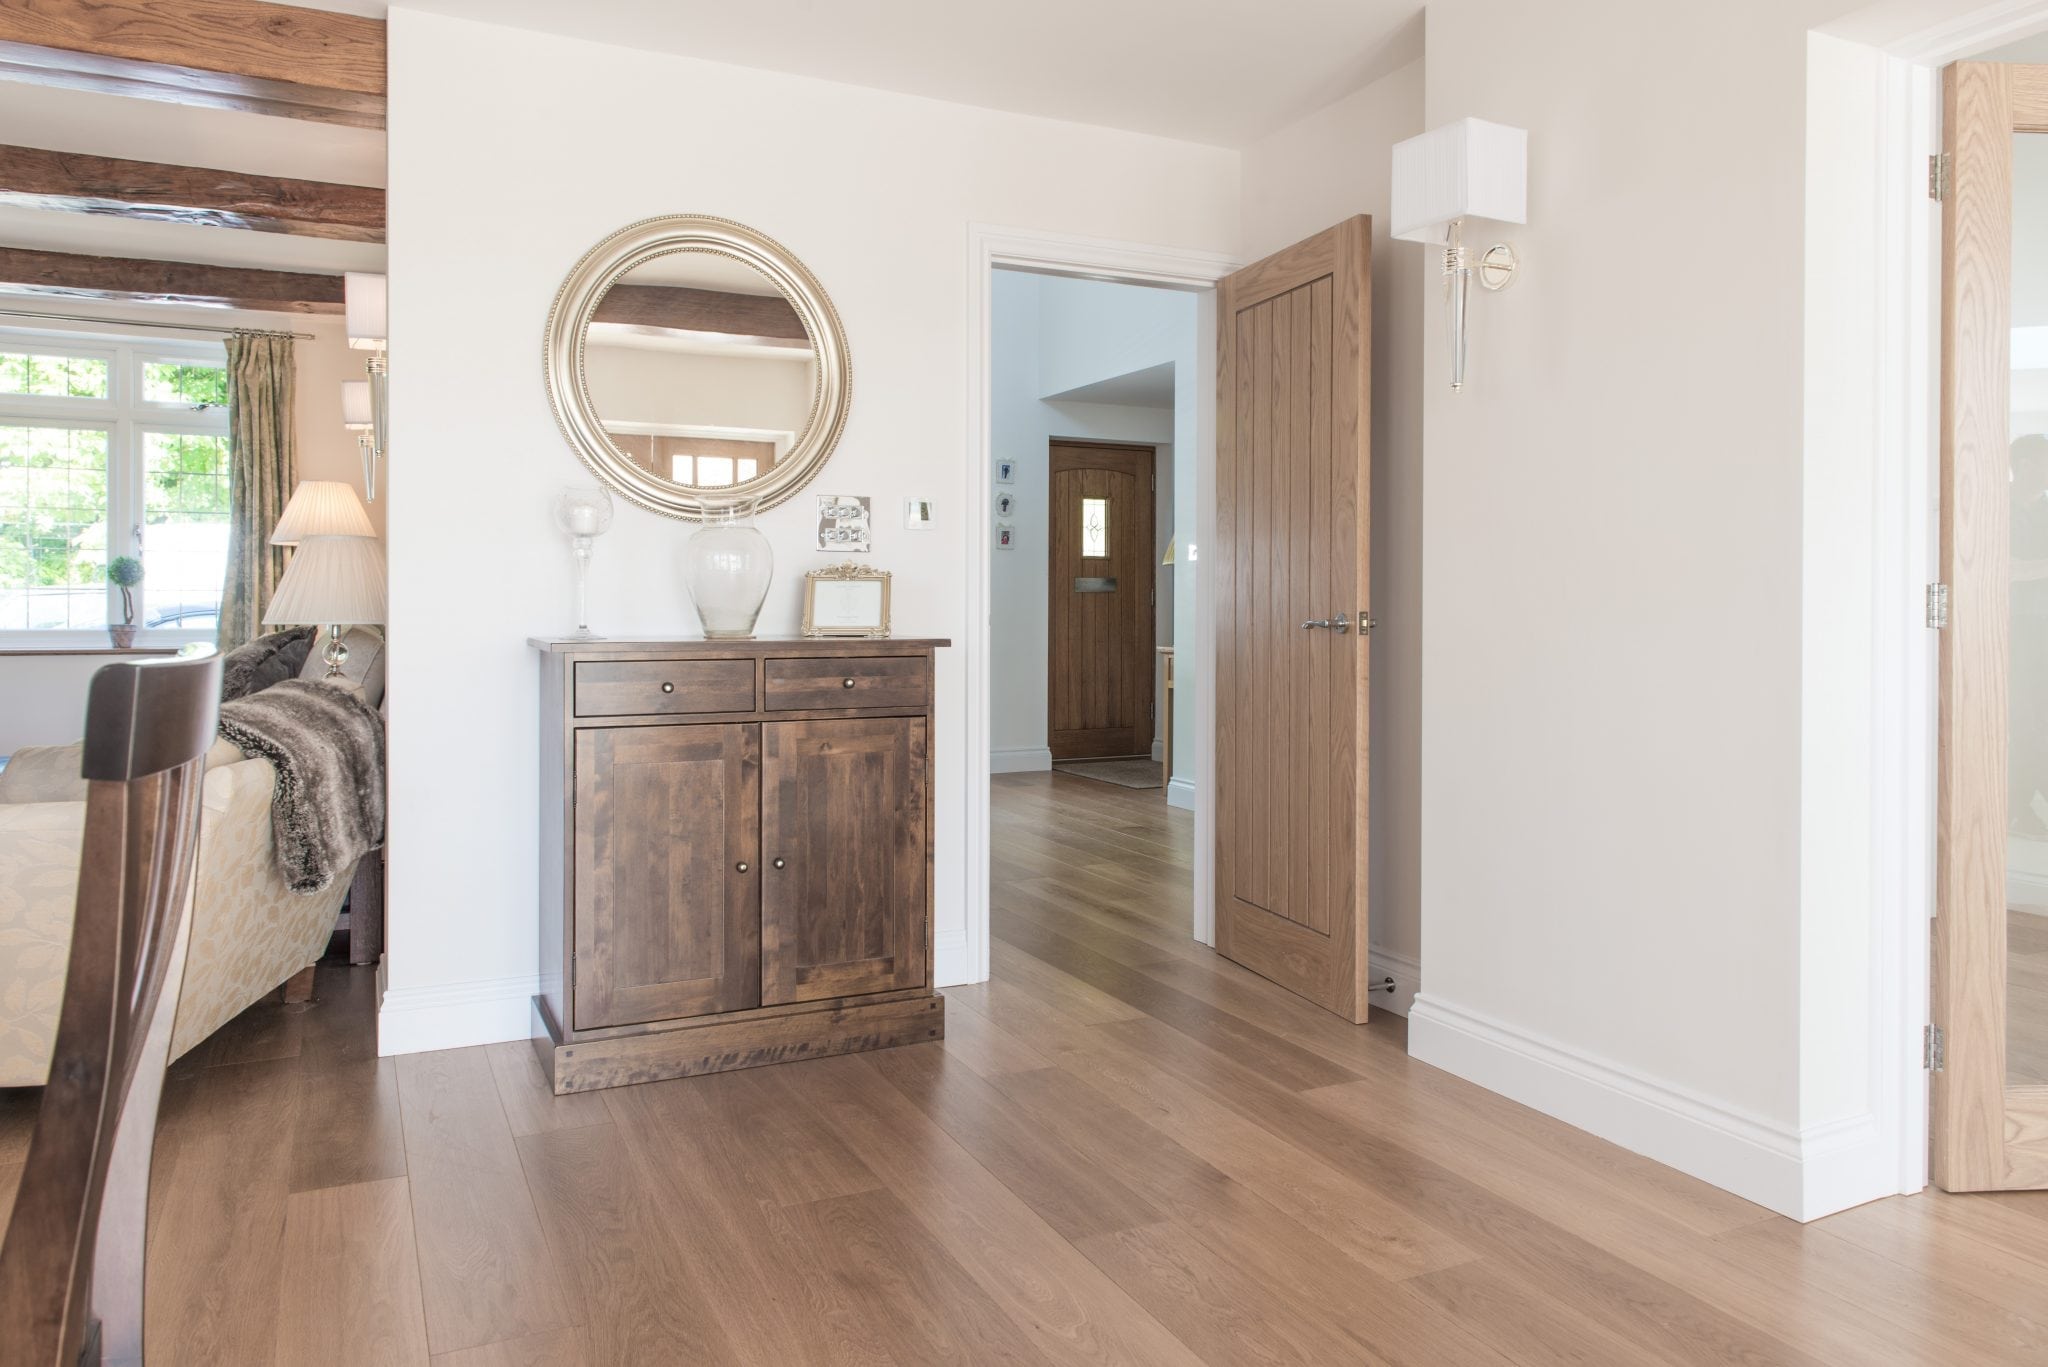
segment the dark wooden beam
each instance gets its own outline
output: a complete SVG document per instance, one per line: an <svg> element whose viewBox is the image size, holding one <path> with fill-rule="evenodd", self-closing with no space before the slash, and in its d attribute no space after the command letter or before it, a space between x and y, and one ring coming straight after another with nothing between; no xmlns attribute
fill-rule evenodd
<svg viewBox="0 0 2048 1367"><path fill-rule="evenodd" d="M342 276L288 272L130 258L86 256L0 246L0 293L61 298L167 303L310 314L341 314L344 300Z"/></svg>
<svg viewBox="0 0 2048 1367"><path fill-rule="evenodd" d="M5 0L0 5L0 79L105 92L176 103L225 108L370 128L384 127L386 86L386 24L378 20L250 0Z"/></svg>
<svg viewBox="0 0 2048 1367"><path fill-rule="evenodd" d="M282 233L363 242L383 242L385 230L384 193L381 189L276 178L201 168L135 161L0 145L0 204L120 217Z"/></svg>
<svg viewBox="0 0 2048 1367"><path fill-rule="evenodd" d="M593 321L785 340L808 340L808 334L793 307L782 296L758 296L675 286L625 284L612 287L600 300Z"/></svg>

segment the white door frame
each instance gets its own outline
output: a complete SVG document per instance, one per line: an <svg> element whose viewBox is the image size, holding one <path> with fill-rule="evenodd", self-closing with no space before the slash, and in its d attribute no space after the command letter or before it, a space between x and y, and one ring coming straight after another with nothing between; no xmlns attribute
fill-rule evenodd
<svg viewBox="0 0 2048 1367"><path fill-rule="evenodd" d="M1921 1035L1929 1014L1929 923L1934 914L1935 788L1938 695L1934 636L1915 619L1924 585L1939 577L1938 540L1940 228L1938 211L1927 196L1926 157L1940 147L1940 68L2048 27L2048 0L1998 0L1971 12L1872 46L1881 59L1874 134L1882 173L1873 220L1877 236L1870 290L1880 317L1864 358L1879 379L1874 424L1871 589L1874 658L1872 711L1872 1111L1879 1128L1895 1138L1895 1191L1911 1194L1927 1185L1928 1094Z"/></svg>
<svg viewBox="0 0 2048 1367"><path fill-rule="evenodd" d="M966 784L964 935L951 943L943 936L935 947L940 985L983 981L989 977L990 871L990 787L991 511L993 494L992 387L993 271L1002 268L1204 292L1196 343L1198 545L1214 543L1214 285L1241 264L1218 253L974 224L968 233L968 394L965 496L968 562L964 653L967 699L964 756ZM1192 934L1203 943L1213 943L1213 844L1212 759L1214 635L1210 604L1197 576L1196 709L1196 829Z"/></svg>

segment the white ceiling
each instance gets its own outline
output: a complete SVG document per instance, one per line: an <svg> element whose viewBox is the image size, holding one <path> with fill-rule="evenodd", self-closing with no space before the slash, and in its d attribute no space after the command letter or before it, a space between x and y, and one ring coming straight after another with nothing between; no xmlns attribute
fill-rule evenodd
<svg viewBox="0 0 2048 1367"><path fill-rule="evenodd" d="M960 0L579 0L408 0L402 7L1018 112L1229 146L1245 145L1422 54L1422 0L1046 0L1017 6ZM300 0L320 8L376 13L381 0Z"/></svg>
<svg viewBox="0 0 2048 1367"><path fill-rule="evenodd" d="M1170 361L1154 366L1107 378L1061 392L1043 396L1047 402L1088 402L1163 409L1172 409L1174 401L1174 366Z"/></svg>

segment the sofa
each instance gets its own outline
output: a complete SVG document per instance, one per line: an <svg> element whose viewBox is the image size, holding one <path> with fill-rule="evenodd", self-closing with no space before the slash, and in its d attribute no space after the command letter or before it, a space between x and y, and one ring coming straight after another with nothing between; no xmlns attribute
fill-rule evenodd
<svg viewBox="0 0 2048 1367"><path fill-rule="evenodd" d="M342 878L315 894L294 893L279 870L272 834L272 797L277 777L274 766L218 738L206 758L190 951L170 1049L171 1058L181 1057L230 1020L321 957L332 935L350 880ZM79 776L81 745L19 749L0 771L0 1087L41 1086L47 1077L68 958L84 819L86 782ZM382 641L350 634L350 673L366 695L382 692ZM305 671L325 670L316 653Z"/></svg>

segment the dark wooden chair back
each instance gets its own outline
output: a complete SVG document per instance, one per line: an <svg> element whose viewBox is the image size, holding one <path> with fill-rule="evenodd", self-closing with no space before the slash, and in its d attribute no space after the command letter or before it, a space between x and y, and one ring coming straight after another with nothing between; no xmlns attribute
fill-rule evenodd
<svg viewBox="0 0 2048 1367"><path fill-rule="evenodd" d="M158 1101L183 976L205 756L217 730L221 660L209 646L173 658L109 665L96 672L90 687L82 768L88 791L72 941L52 1063L0 1255L0 1367L73 1367L80 1363L141 1361L143 1255L149 1164Z"/></svg>

